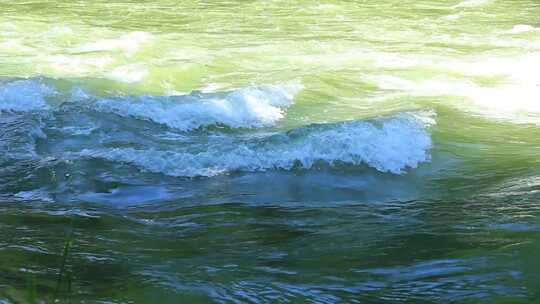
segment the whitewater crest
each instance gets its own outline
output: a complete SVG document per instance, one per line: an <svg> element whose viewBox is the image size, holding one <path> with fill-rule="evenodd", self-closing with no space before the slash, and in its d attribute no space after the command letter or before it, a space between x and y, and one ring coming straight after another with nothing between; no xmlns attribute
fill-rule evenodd
<svg viewBox="0 0 540 304"><path fill-rule="evenodd" d="M39 110L44 110L49 108L46 98L55 95L56 93L55 89L49 86L37 79L23 79L2 83L0 81L0 110L7 111L25 112Z"/></svg>
<svg viewBox="0 0 540 304"><path fill-rule="evenodd" d="M275 134L266 137L239 141L225 140L218 142L210 142L204 149L195 152L187 148L182 148L162 150L156 149L112 148L106 149L85 149L79 152L71 153L71 157L99 158L111 161L132 164L146 171L181 177L213 176L237 171L250 172L273 170L289 170L297 168L310 169L317 163L324 163L332 166L341 164L354 165L367 165L379 171L397 174L404 174L407 168L415 168L421 163L430 160L429 150L433 144L428 129L435 121L432 113L424 114L405 113L389 118L366 121L351 121L333 124L315 125Z"/></svg>
<svg viewBox="0 0 540 304"><path fill-rule="evenodd" d="M211 125L224 125L234 128L247 128L271 126L284 117L285 111L292 103L294 96L301 88L300 86L259 86L240 89L225 93L207 93L195 92L188 95L172 96L134 96L97 99L93 105L94 109L101 112L113 113L122 116L152 121L182 131L188 131Z"/></svg>
<svg viewBox="0 0 540 304"><path fill-rule="evenodd" d="M53 112L58 110L61 104L68 102L74 106L104 113L113 113L121 116L150 121L182 131L189 131L210 125L222 125L234 128L250 128L271 126L284 117L286 109L292 104L295 96L303 87L298 83L291 83L280 85L267 85L246 87L226 92L210 93L205 93L197 91L187 94L171 96L121 96L102 98L90 95L80 88L75 86L70 90L57 90L54 84L56 80L46 80L39 78L32 79L0 80L0 111L10 111L23 112L49 110Z"/></svg>

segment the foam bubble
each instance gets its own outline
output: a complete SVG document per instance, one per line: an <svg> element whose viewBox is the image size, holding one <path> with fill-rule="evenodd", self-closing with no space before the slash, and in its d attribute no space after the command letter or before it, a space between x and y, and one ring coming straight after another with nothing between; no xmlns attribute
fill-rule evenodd
<svg viewBox="0 0 540 304"><path fill-rule="evenodd" d="M297 167L310 169L319 161L331 165L341 163L356 165L365 164L382 172L401 174L408 168L415 168L422 162L430 161L429 150L432 144L430 135L427 129L434 121L433 117L408 114L402 114L391 118L372 121L353 121L334 124L316 125L262 138L246 140L242 142L226 141L211 143L201 151L195 152L186 148L178 150L139 150L131 148L122 148L91 150L87 149L75 154L79 156L106 159L112 161L129 163L148 171L174 176L194 177L199 176L212 176L233 171L244 171L251 172L277 169L290 170Z"/></svg>

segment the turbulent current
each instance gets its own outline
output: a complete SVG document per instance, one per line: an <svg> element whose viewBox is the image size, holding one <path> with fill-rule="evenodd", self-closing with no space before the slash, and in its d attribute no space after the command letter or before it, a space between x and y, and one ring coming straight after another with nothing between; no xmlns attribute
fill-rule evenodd
<svg viewBox="0 0 540 304"><path fill-rule="evenodd" d="M0 299L0 303L347 303L536 303L540 298L540 26L540 4L537 0L305 1L8 1L0 0Z"/></svg>

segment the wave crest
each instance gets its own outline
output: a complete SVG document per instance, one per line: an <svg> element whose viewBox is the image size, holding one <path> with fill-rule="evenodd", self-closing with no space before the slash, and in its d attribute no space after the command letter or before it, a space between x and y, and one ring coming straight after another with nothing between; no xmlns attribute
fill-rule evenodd
<svg viewBox="0 0 540 304"><path fill-rule="evenodd" d="M353 121L334 124L316 125L243 142L225 141L219 144L211 143L204 151L194 152L187 149L167 150L139 150L132 148L118 148L94 150L86 149L75 154L82 157L101 158L116 162L125 162L139 167L144 170L174 176L192 177L201 176L212 176L234 171L244 171L251 172L277 169L290 170L297 167L309 169L317 162L323 162L332 165L339 163L354 165L364 164L383 172L398 174L404 173L406 168L416 168L420 162L430 161L429 150L432 144L427 127L432 122L412 114L402 114L391 118L368 121Z"/></svg>
<svg viewBox="0 0 540 304"><path fill-rule="evenodd" d="M46 101L46 98L56 94L56 91L51 87L36 79L28 80L17 80L5 83L0 83L0 110L24 112L48 109L49 107Z"/></svg>
<svg viewBox="0 0 540 304"><path fill-rule="evenodd" d="M148 120L180 130L185 131L193 130L204 126L217 125L224 125L234 128L246 128L270 126L284 117L284 110L291 105L296 91L277 86L263 86L259 87L250 87L226 93L204 93L196 92L189 95L173 96L140 96L100 99L95 102L95 109L102 112L106 112Z"/></svg>

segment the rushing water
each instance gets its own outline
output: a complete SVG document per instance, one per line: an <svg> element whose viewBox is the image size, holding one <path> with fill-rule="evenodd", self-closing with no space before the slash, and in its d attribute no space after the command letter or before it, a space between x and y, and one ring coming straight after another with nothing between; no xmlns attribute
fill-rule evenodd
<svg viewBox="0 0 540 304"><path fill-rule="evenodd" d="M460 0L268 1L58 1L0 1L0 303L65 302L116 303L538 303L540 291L540 3L536 0Z"/></svg>

